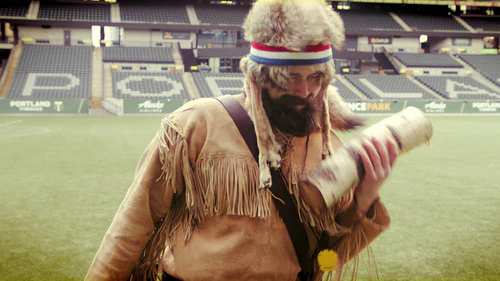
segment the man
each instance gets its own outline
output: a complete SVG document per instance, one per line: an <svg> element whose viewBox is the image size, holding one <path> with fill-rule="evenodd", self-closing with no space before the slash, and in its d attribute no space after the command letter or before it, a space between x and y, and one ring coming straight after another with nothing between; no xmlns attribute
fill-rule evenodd
<svg viewBox="0 0 500 281"><path fill-rule="evenodd" d="M397 156L397 148L392 142L366 141L359 152L366 173L360 184L337 202L334 207L327 208L319 191L301 184L301 178L315 168L324 158L333 154L340 143L334 133L334 129L348 129L358 124L358 119L347 109L330 83L334 72L330 46L340 47L344 40L342 20L323 0L260 0L255 3L244 24L246 39L253 43L250 54L242 59L241 67L245 77L244 94L235 97L247 112L254 124L259 152L256 162L233 121L221 104L216 99L201 99L189 102L162 120L161 129L146 150L136 170L136 176L116 214L88 271L86 280L151 280L165 272L169 276L183 280L297 280L301 267L289 234L273 202L271 170L280 167L289 192L295 200L301 221L307 229L312 251L316 248L319 233L327 233L327 246L336 251L339 258L339 271L389 225L389 216L379 199L379 190ZM314 278L319 278L320 272L316 271Z"/></svg>

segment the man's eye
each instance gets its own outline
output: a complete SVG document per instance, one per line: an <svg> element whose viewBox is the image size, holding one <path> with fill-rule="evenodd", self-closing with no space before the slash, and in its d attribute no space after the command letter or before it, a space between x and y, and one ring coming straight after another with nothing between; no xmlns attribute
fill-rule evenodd
<svg viewBox="0 0 500 281"><path fill-rule="evenodd" d="M300 77L296 76L290 76L288 80L289 81L293 83L296 83L300 81Z"/></svg>
<svg viewBox="0 0 500 281"><path fill-rule="evenodd" d="M313 80L317 80L321 78L322 76L322 74L320 73L316 74L315 74L311 76L312 81Z"/></svg>

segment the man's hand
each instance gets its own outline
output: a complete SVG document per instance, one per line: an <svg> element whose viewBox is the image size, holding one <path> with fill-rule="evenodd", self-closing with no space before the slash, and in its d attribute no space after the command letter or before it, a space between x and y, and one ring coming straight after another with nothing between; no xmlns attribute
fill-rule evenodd
<svg viewBox="0 0 500 281"><path fill-rule="evenodd" d="M383 142L377 139L374 138L363 141L362 148L358 152L361 158L365 173L361 182L355 189L355 199L360 213L365 214L372 204L379 196L379 192L382 185L389 175L393 165L398 155L399 150L396 143L390 139Z"/></svg>

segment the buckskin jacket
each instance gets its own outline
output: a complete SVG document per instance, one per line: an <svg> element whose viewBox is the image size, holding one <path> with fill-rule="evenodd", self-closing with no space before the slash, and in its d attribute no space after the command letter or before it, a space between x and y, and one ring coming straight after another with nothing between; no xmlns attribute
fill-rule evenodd
<svg viewBox="0 0 500 281"><path fill-rule="evenodd" d="M163 119L157 135L148 146L137 166L134 179L115 215L112 223L106 233L85 278L89 281L120 280L146 280L143 273L152 268L183 280L199 281L214 280L264 280L295 281L300 268L293 245L286 228L275 208L270 190L259 188L258 165L229 115L217 100L206 98L189 102ZM379 200L374 203L371 214L356 220L350 220L347 214L352 213L352 192L343 197L331 208L316 216L310 207L316 202L306 202L300 195L299 177L303 172L314 168L323 158L322 133L315 133L307 137L288 139L282 158L282 169L290 191L299 204L300 220L310 226L308 234L326 230L329 234L329 246L336 251L342 265L353 258L389 226L389 216L383 204ZM341 143L335 136L333 145L338 147ZM320 271L314 279L320 280ZM315 239L310 239L313 249ZM243 96L238 99L243 103Z"/></svg>

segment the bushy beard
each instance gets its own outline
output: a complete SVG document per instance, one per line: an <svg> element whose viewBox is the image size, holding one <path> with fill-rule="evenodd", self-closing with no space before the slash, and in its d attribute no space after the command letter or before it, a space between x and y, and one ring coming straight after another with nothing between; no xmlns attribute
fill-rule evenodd
<svg viewBox="0 0 500 281"><path fill-rule="evenodd" d="M263 106L268 117L271 125L273 127L285 134L302 137L320 129L315 120L316 113L319 111L319 106L318 97L310 99L300 97L290 94L285 94L277 99L272 99L270 96L268 91L264 89L262 95Z"/></svg>

